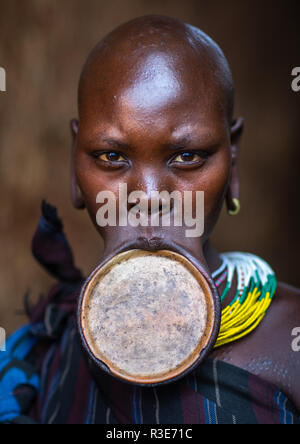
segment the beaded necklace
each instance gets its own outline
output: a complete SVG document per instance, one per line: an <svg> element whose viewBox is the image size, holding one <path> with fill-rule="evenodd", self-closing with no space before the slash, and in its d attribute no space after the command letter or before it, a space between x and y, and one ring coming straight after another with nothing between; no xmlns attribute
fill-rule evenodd
<svg viewBox="0 0 300 444"><path fill-rule="evenodd" d="M236 271L237 279L237 290L234 298L227 307L222 310L221 325L219 335L215 347L216 348L241 338L247 335L257 327L264 317L272 301L277 287L277 283L274 271L271 268L265 261L258 257L248 253L233 252L221 254L222 264L212 275L218 289L226 279L226 285L221 297L221 301L223 302L231 288Z"/></svg>

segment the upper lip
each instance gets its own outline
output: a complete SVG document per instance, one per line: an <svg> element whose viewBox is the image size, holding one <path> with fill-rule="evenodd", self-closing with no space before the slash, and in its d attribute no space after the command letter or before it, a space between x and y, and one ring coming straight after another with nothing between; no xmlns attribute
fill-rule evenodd
<svg viewBox="0 0 300 444"><path fill-rule="evenodd" d="M153 251L165 248L164 241L164 239L160 237L156 236L151 237L139 236L136 241L138 249L139 248L148 250Z"/></svg>
<svg viewBox="0 0 300 444"><path fill-rule="evenodd" d="M183 254L183 248L178 245L172 240L168 240L162 237L158 236L148 236L142 235L144 236L139 236L135 239L127 242L123 244L119 252L122 252L133 249L139 249L148 251L152 251L154 252L160 250L169 250Z"/></svg>

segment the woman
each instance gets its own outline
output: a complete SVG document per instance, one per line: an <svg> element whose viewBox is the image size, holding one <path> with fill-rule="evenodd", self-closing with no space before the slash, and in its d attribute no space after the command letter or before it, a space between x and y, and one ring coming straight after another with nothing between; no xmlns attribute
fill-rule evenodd
<svg viewBox="0 0 300 444"><path fill-rule="evenodd" d="M73 137L72 200L76 209L87 208L92 221L104 240L104 258L121 245L138 241L139 248L158 250L175 240L200 261L203 256L219 290L223 310L220 334L211 355L194 372L175 383L155 388L143 388L125 384L104 373L97 378L93 377L81 348L73 313L84 278L73 263L72 254L62 232L62 225L53 208L44 203L42 218L33 242L33 251L36 257L59 281L48 297L30 312L30 324L10 338L7 352L0 362L1 369L6 369L1 382L5 396L0 408L1 422L83 423L298 423L300 405L299 358L291 346L291 333L299 321L300 307L299 291L281 283L277 285L273 270L262 260L252 255L221 255L211 246L210 237L225 200L229 214L234 215L239 211L238 151L243 128L243 119L233 119L234 89L230 68L220 48L200 30L170 18L158 16L147 16L132 21L116 29L97 45L83 69L79 87L79 118L71 123ZM150 195L151 190L205 191L204 232L200 239L185 236L182 227L162 227L98 226L97 219L99 191L113 191L116 195L120 183L126 183L129 191L138 190Z"/></svg>

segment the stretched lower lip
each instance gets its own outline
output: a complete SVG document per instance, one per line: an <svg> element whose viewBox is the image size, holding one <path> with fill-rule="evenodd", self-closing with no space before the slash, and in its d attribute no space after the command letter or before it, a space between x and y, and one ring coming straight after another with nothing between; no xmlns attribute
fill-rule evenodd
<svg viewBox="0 0 300 444"><path fill-rule="evenodd" d="M178 244L173 240L166 239L162 237L156 236L149 237L143 236L139 236L134 240L132 240L125 243L117 250L119 251L114 251L114 254L120 253L128 250L135 249L139 249L154 252L160 250L169 250L181 254L185 256L193 263L193 259L188 250L187 250Z"/></svg>
<svg viewBox="0 0 300 444"><path fill-rule="evenodd" d="M186 257L192 263L197 267L198 260L196 260L190 250L186 248L172 239L167 239L163 237L159 236L150 236L140 235L135 238L130 240L124 241L107 254L104 256L106 257L105 261L109 260L114 256L129 250L139 249L154 252L161 250L169 250L182 255Z"/></svg>
<svg viewBox="0 0 300 444"><path fill-rule="evenodd" d="M181 261L187 262L188 256L184 250L172 240L166 240L160 236L138 236L136 239L126 242L115 251L112 257L107 259L101 264L97 268L86 282L81 293L78 306L78 310L79 332L84 345L95 371L101 369L106 371L119 379L143 385L155 385L173 381L183 376L193 369L207 354L210 348L215 342L218 333L220 314L220 304L217 303L218 300L216 291L212 281L202 264L194 259L190 261L198 271L193 268L190 263L187 268L202 282L201 286L206 289L204 294L209 294L207 305L208 314L206 324L210 326L210 330L207 329L203 337L206 341L201 350L197 351L197 355L193 354L192 359L196 356L196 360L191 360L189 366L183 368L182 373L171 373L166 377L152 380L150 375L150 379L146 381L142 378L138 380L134 379L128 379L128 373L124 378L124 373L120 373L117 366L114 367L110 361L106 361L100 353L98 354L93 351L93 344L96 337L89 336L89 325L84 319L88 319L90 308L90 293L94 288L94 284L101 275L101 269L104 265L104 277L106 272L110 270L110 266L119 265L122 261L122 257L115 257L114 261L110 265L109 260L121 253L125 253L125 258L134 257L129 255L138 255L155 256L155 251L160 250L172 250L176 253L182 253ZM124 272L120 274L124 281L131 276L134 282L139 274L127 272L124 276ZM169 257L167 251L163 251L156 256L161 257ZM137 249L150 251L150 254L140 251L131 251L127 256L127 250L137 250ZM160 328L160 321L151 327ZM118 288L114 293L117 298L119 294ZM108 291L109 297L111 297L111 289L109 286ZM153 268L153 262L151 266L148 270L149 274ZM172 323L175 319L171 316ZM127 291L127 287L125 287L125 294Z"/></svg>

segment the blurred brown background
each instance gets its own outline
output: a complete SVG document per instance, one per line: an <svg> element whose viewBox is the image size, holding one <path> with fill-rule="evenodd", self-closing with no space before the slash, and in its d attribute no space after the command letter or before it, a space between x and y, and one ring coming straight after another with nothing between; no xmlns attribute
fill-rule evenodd
<svg viewBox="0 0 300 444"><path fill-rule="evenodd" d="M100 38L119 24L137 16L152 13L169 15L199 26L218 42L229 59L235 79L237 93L236 114L245 116L246 124L241 160L242 212L237 218L230 218L224 212L215 234L215 240L219 250L245 250L261 255L272 264L281 279L300 287L298 227L299 229L299 116L300 94L291 90L291 70L300 63L299 0L274 1L166 0L0 0L0 65L7 70L7 93L0 93L0 184L1 188L0 325L10 332L23 323L22 306L24 293L29 289L34 299L41 292L46 293L52 281L31 257L30 242L40 215L40 202L43 197L57 206L65 224L65 230L73 246L77 263L87 274L99 261L102 245L86 214L74 211L69 200L69 162L70 142L69 119L76 116L76 89L81 68L90 50Z"/></svg>

